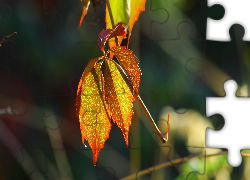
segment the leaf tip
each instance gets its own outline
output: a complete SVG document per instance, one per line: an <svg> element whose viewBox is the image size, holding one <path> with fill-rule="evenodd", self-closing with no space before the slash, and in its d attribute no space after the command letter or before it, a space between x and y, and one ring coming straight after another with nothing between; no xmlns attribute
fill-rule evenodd
<svg viewBox="0 0 250 180"><path fill-rule="evenodd" d="M96 166L97 159L100 151L100 149L93 149L93 165Z"/></svg>
<svg viewBox="0 0 250 180"><path fill-rule="evenodd" d="M83 10L80 21L78 28L80 27L84 18L87 13L90 2L90 0L84 0L83 4L84 2L83 6Z"/></svg>

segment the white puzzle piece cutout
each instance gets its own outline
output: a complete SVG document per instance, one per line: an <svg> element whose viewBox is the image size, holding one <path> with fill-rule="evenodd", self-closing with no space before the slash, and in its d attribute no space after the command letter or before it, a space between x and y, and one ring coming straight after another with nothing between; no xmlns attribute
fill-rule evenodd
<svg viewBox="0 0 250 180"><path fill-rule="evenodd" d="M250 143L249 139L250 135L250 98L246 97L236 97L237 83L233 80L229 80L224 83L224 88L226 93L226 97L206 97L206 116L210 116L214 114L220 114L224 117L225 123L224 127L220 131L215 131L207 127L206 134L206 147L211 148L228 148L228 155L227 159L229 164L235 167L241 165L242 158L240 152L241 149L250 149Z"/></svg>
<svg viewBox="0 0 250 180"><path fill-rule="evenodd" d="M225 14L223 18L219 20L214 20L210 18L207 19L207 33L206 38L207 40L220 41L231 41L230 37L229 32L230 27L234 24L239 24L243 26L245 30L245 36L243 37L243 41L250 41L250 20L249 22L250 13L249 9L250 5L250 1L248 0L208 0L208 6L210 7L216 4L222 5L223 6L225 10Z"/></svg>

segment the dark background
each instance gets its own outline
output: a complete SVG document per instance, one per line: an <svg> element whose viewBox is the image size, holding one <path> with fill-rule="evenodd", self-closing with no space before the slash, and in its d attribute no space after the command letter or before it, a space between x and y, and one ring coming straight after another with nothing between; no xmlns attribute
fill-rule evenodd
<svg viewBox="0 0 250 180"><path fill-rule="evenodd" d="M92 163L93 159L91 150L86 142L87 148L82 144L78 118L75 111L75 101L78 84L81 76L88 62L95 57L103 56L97 44L97 37L101 30L105 28L105 2L96 8L100 20L97 24L93 18L97 19L97 15L94 11L91 4L80 28L78 28L83 4L78 0L11 0L0 0L0 39L17 31L16 36L3 43L0 49L0 109L2 109L0 116L0 179L109 179L119 179L155 165L190 155L203 154L202 158L194 158L189 161L151 172L139 178L144 180L155 179L159 180L170 179L205 179L218 179L222 177L226 179L243 179L249 177L248 165L250 160L243 157L243 163L237 168L233 168L227 164L227 156L221 156L204 159L205 154L214 154L222 149L205 149L205 131L207 127L218 129L222 128L224 123L223 117L218 115L206 118L206 96L224 96L223 82L231 77L236 80L239 86L237 96L248 96L249 86L248 74L250 66L249 61L249 44L241 40L244 34L244 29L239 25L232 26L230 30L231 42L206 41L206 20L208 16L217 19L223 18L224 10L219 6L208 9L205 0L198 1L194 0L165 1L157 0L146 2L146 10L140 14L139 20L135 24L133 29L129 47L139 59L142 73L139 91L141 97L163 134L166 135L166 115L171 114L169 134L169 141L163 145L160 141L143 110L137 101L134 102L134 113L129 138L129 147L127 148L121 130L113 122L110 135L99 155L96 168ZM6 113L7 106L12 109L11 113ZM126 46L127 39L121 44Z"/></svg>

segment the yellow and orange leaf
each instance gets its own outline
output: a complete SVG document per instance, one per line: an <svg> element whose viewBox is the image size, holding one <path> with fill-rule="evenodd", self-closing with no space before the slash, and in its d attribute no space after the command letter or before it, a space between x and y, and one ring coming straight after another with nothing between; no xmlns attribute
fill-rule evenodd
<svg viewBox="0 0 250 180"><path fill-rule="evenodd" d="M139 67L139 63L137 58L130 49L125 48L127 47L122 46L118 46L109 50L108 52L113 52L116 57L119 63L122 67L123 69L129 77L127 78L130 79L132 81L134 90L138 93L139 84L140 80L141 71Z"/></svg>
<svg viewBox="0 0 250 180"><path fill-rule="evenodd" d="M76 104L75 103L76 107L76 116L79 116L79 112L81 105L81 98L82 88L84 80L87 75L94 67L97 62L100 58L95 58L91 60L87 65L82 75L82 79L81 77L78 87L77 93Z"/></svg>
<svg viewBox="0 0 250 180"><path fill-rule="evenodd" d="M79 119L81 132L82 136L82 141L87 140L89 145L93 152L93 163L95 166L100 151L104 146L105 142L109 137L109 133L111 129L111 124L109 116L107 112L107 104L105 100L104 79L101 70L101 66L104 61L97 62L91 70L88 69L89 73L83 73L83 77L86 74L85 78L81 80L78 90L82 91L77 94L80 96Z"/></svg>
<svg viewBox="0 0 250 180"><path fill-rule="evenodd" d="M128 148L128 142L129 128L131 124L131 120L133 113L134 115L133 108L133 101L135 100L133 96L133 93L126 82L124 80L121 74L121 73L116 66L119 66L111 59L106 59L105 64L105 100L106 100L108 104L108 108L111 114L111 116L113 120L118 126L122 131Z"/></svg>

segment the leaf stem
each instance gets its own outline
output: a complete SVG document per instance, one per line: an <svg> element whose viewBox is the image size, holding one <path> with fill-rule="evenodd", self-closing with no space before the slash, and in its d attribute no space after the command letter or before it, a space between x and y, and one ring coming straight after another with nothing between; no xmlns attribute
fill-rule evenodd
<svg viewBox="0 0 250 180"><path fill-rule="evenodd" d="M109 13L110 18L112 25L113 30L115 27L114 19L112 14L111 7L109 1L110 0L106 0L107 5ZM116 45L119 46L118 40L116 35L115 37Z"/></svg>
<svg viewBox="0 0 250 180"><path fill-rule="evenodd" d="M157 134L161 140L164 145L165 141L166 143L168 139L164 138L157 126L155 122L152 117L147 108L140 97L138 93L135 92L136 96L136 97L144 110L150 121ZM168 116L168 120L167 129L168 129L169 120L170 116ZM168 132L165 133L167 133L166 136L167 137Z"/></svg>
<svg viewBox="0 0 250 180"><path fill-rule="evenodd" d="M14 36L17 35L17 32L14 32L14 33L10 35L5 37L0 43L0 48L2 43L3 44L5 41Z"/></svg>

